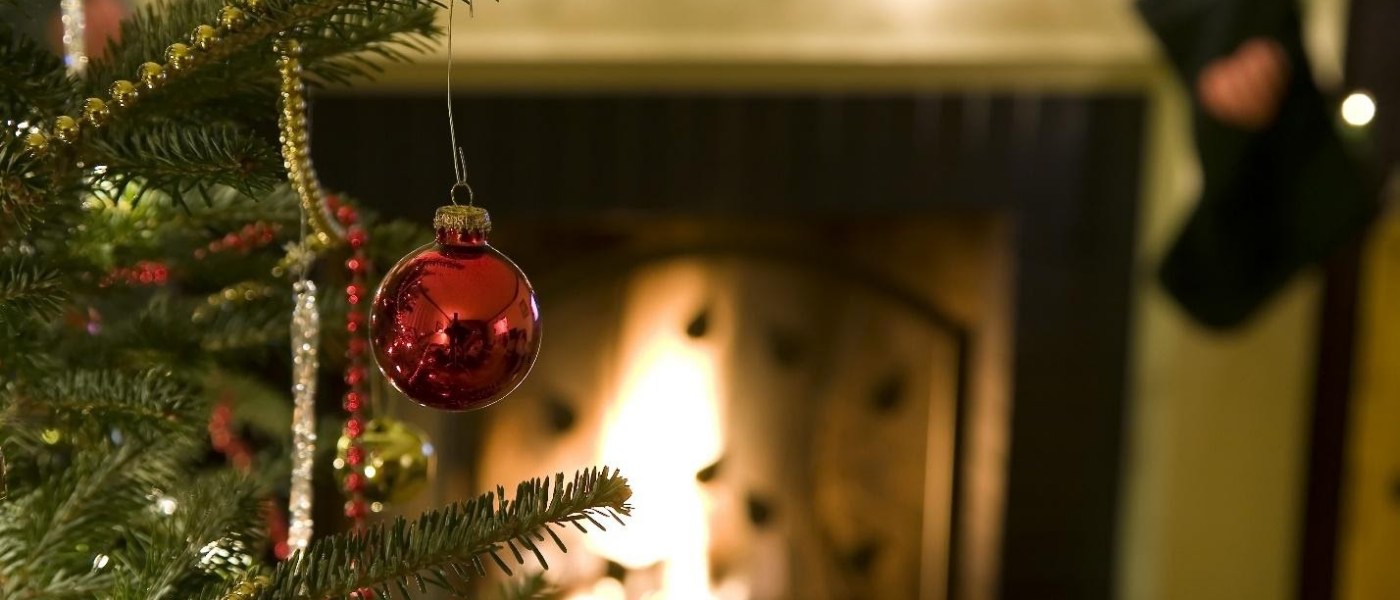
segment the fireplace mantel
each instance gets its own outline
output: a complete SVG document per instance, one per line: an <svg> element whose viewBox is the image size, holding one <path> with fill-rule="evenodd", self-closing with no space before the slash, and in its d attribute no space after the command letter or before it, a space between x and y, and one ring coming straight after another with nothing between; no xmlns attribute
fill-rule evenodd
<svg viewBox="0 0 1400 600"><path fill-rule="evenodd" d="M807 88L833 85L863 89L919 86L966 87L1006 86L1093 89L1142 86L1165 72L1152 42L1125 0L1011 0L979 1L877 0L855 3L838 0L777 0L758 2L699 0L641 1L637 0L511 0L477 3L475 19L459 13L452 57L461 89L526 89ZM392 64L381 79L355 88L358 93L410 92L441 89L448 50L442 44L404 64ZM439 25L446 27L446 13L439 14Z"/></svg>

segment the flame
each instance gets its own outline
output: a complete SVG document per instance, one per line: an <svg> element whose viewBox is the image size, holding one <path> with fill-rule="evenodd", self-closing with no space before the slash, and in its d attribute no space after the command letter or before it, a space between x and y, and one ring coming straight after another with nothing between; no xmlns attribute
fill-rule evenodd
<svg viewBox="0 0 1400 600"><path fill-rule="evenodd" d="M677 265L640 275L629 298L623 322L619 386L605 418L599 459L625 473L634 491L633 504L637 507L627 527L588 537L596 552L631 569L662 565L661 589L650 597L671 600L710 599L708 548L709 502L694 475L718 459L723 445L719 413L719 366L712 340L692 340L684 334L684 325L704 299L708 279L700 268Z"/></svg>

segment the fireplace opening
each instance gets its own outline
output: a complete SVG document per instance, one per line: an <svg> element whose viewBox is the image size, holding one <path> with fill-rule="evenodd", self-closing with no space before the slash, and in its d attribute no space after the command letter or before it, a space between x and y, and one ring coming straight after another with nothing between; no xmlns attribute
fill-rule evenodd
<svg viewBox="0 0 1400 600"><path fill-rule="evenodd" d="M1009 319L1009 226L995 214L968 213L921 219L816 220L804 223L675 218L516 223L497 242L530 269L540 296L547 339L532 375L509 400L478 414L444 419L424 414L442 437L440 478L479 485L598 463L622 469L633 485L636 510L626 527L563 538L571 551L550 559L549 579L568 598L741 599L887 597L945 597L959 544L954 514L972 477L958 464L967 442L964 427L972 401L1006 391L984 381L1007 378L1004 337ZM453 435L459 420L471 421L468 436Z"/></svg>

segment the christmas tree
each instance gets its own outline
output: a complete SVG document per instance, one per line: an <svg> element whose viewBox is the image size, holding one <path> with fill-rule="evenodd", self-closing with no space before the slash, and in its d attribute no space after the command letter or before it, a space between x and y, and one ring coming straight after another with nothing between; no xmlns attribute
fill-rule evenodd
<svg viewBox="0 0 1400 600"><path fill-rule="evenodd" d="M287 350L294 324L292 283L306 276L349 292L301 307L347 327L323 332L323 374L345 369L347 434L360 435L361 391L367 396L361 302L372 265L388 265L427 232L407 224L377 222L366 208L322 192L307 154L303 76L316 86L368 76L441 35L430 0L162 0L124 20L118 37L88 59L69 51L67 61L28 34L43 11L19 1L0 5L9 17L0 27L0 410L0 599L410 597L433 586L460 594L495 565L506 572L532 555L544 566L544 547L562 544L552 527L602 528L601 518L627 514L630 490L616 471L598 469L522 482L512 498L502 489L419 516L319 537L281 561L268 560L268 507L280 503L295 463L287 397L267 382L295 380L307 394L317 369L297 375ZM232 417L265 435L259 442L240 442L228 426ZM354 496L345 511L352 520L364 518L364 505ZM358 495L364 473L351 472L345 488Z"/></svg>

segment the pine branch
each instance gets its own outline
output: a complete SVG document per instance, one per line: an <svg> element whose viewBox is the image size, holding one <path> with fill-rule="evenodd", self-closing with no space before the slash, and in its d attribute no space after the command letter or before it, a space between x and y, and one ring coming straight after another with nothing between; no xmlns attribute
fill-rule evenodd
<svg viewBox="0 0 1400 600"><path fill-rule="evenodd" d="M190 386L166 374L153 369L136 375L112 371L94 371L74 370L58 374L37 385L25 386L16 395L20 413L43 413L49 421L71 431L95 424L102 428L101 437L106 437L111 429L121 431L124 436L146 440L164 439L168 436L194 437L202 430L207 407L205 399Z"/></svg>
<svg viewBox="0 0 1400 600"><path fill-rule="evenodd" d="M385 61L400 62L410 60L405 50L425 52L431 49L431 41L443 33L435 23L436 8L430 3L401 2L396 0L368 0L342 8L321 23L303 27L299 38L303 43L302 61L310 73L323 82L346 83L356 78L368 78L383 71L383 66L369 59L367 55L374 55Z"/></svg>
<svg viewBox="0 0 1400 600"><path fill-rule="evenodd" d="M55 363L47 335L48 321L59 314L69 296L59 271L28 257L18 258L3 255L0 259L0 341L0 381L18 380L23 374L41 372Z"/></svg>
<svg viewBox="0 0 1400 600"><path fill-rule="evenodd" d="M260 9L249 11L248 23L224 36L207 50L200 51L195 62L175 73L167 70L165 83L156 89L143 92L140 101L122 117L135 121L145 117L176 114L172 109L181 108L185 114L226 114L232 104L250 100L260 103L271 98L277 78L271 39L285 33L323 47L305 62L314 74L317 59L363 50L394 56L393 45L401 43L410 48L422 48L421 36L438 32L430 21L433 0L262 0ZM184 41L196 26L212 23L222 4L221 0L161 1L140 12L125 23L121 41L110 46L106 58L90 65L84 82L90 94L103 94L114 79L133 79L141 62L162 62L167 44ZM342 67L329 67L324 76L330 80L346 74Z"/></svg>
<svg viewBox="0 0 1400 600"><path fill-rule="evenodd" d="M58 271L42 267L32 259L0 259L0 332L17 326L22 321L40 321L52 318L58 314L68 295Z"/></svg>
<svg viewBox="0 0 1400 600"><path fill-rule="evenodd" d="M20 235L27 234L35 222L39 221L46 204L45 199L51 192L47 179L38 174L38 162L27 150L21 137L22 131L15 125L5 125L0 132L0 216L5 217L0 222L0 239L4 239L8 230Z"/></svg>
<svg viewBox="0 0 1400 600"><path fill-rule="evenodd" d="M221 0L161 0L144 4L137 10L122 21L120 35L110 41L101 57L92 60L85 71L82 82L86 95L105 97L112 82L121 79L137 81L138 67L145 62L165 63L165 51L172 42L188 43L188 35L200 24L212 24L219 10L225 3Z"/></svg>
<svg viewBox="0 0 1400 600"><path fill-rule="evenodd" d="M36 119L46 122L74 107L76 83L68 77L61 59L32 39L19 35L7 26L0 24L0 115L14 120Z"/></svg>
<svg viewBox="0 0 1400 600"><path fill-rule="evenodd" d="M86 162L96 165L98 190L105 183L118 194L133 182L139 186L138 197L147 189L160 190L179 200L188 193L197 194L212 203L212 190L217 187L230 188L248 196L270 192L280 179L281 163L275 149L255 136L228 123L197 126L166 123L138 129L126 127L103 133L86 150Z"/></svg>
<svg viewBox="0 0 1400 600"><path fill-rule="evenodd" d="M143 91L138 102L118 118L130 124L174 119L196 124L206 118L255 117L267 118L272 114L276 93L275 59L265 33L259 36L236 35L221 41L219 45L227 55L217 60L203 60L176 73L166 70L167 81L158 89ZM166 64L166 48L173 43L188 43L188 36L198 25L213 24L220 8L225 4L222 0L162 0L146 4L123 22L121 40L110 43L104 57L90 63L82 83L87 94L105 98L112 81L123 79L137 81L139 66L146 62Z"/></svg>
<svg viewBox="0 0 1400 600"><path fill-rule="evenodd" d="M158 510L147 512L142 522L129 529L123 550L114 566L113 585L110 595L114 600L161 599L182 600L199 596L246 571L253 562L257 544L262 537L261 501L256 486L249 480L225 470L218 475L199 478L191 488L168 496Z"/></svg>
<svg viewBox="0 0 1400 600"><path fill-rule="evenodd" d="M503 489L426 513L410 523L401 518L390 525L373 526L362 533L343 534L315 542L309 549L280 564L256 597L265 600L341 598L361 588L372 588L387 597L411 598L414 590L425 593L429 585L460 595L467 580L484 575L487 558L508 574L512 571L500 554L508 550L518 564L525 563L521 548L533 554L543 567L548 567L540 547L548 538L564 550L562 542L550 527L573 526L586 531L585 522L604 529L597 517L611 517L621 523L620 516L630 514L629 500L632 491L617 471L594 469L578 472L567 486L562 472L551 479L533 479L519 484L514 500L506 499Z"/></svg>
<svg viewBox="0 0 1400 600"><path fill-rule="evenodd" d="M131 521L136 513L146 508L150 490L177 479L180 444L156 448L127 444L117 447L90 447L74 451L61 461L59 455L40 462L36 476L24 479L34 487L24 488L10 481L8 498L0 504L0 597L16 600L95 597L94 590L105 587L110 582L101 557L113 552L119 524Z"/></svg>

